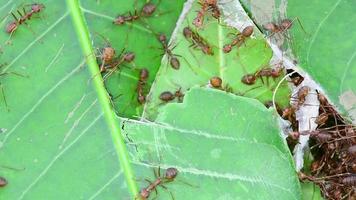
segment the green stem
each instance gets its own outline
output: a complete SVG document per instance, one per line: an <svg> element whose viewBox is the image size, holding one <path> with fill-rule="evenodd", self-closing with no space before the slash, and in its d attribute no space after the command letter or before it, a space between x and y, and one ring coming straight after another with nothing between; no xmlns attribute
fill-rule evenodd
<svg viewBox="0 0 356 200"><path fill-rule="evenodd" d="M98 96L99 101L103 110L106 121L107 121L120 163L120 166L123 171L125 175L128 186L132 196L136 196L138 192L138 189L136 184L134 174L130 162L129 155L122 136L120 127L116 116L110 103L109 97L105 88L103 80L101 76L97 76L100 74L99 68L96 61L95 54L93 49L84 17L79 5L79 0L67 0L67 3L81 47L85 57L86 57L90 72L93 78L93 83Z"/></svg>

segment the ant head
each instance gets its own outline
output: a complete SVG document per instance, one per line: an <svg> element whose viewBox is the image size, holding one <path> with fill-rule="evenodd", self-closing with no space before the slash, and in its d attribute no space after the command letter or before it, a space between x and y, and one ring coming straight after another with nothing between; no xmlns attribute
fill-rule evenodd
<svg viewBox="0 0 356 200"><path fill-rule="evenodd" d="M167 39L166 35L162 33L161 32L158 36L158 40L162 43L166 43Z"/></svg>
<svg viewBox="0 0 356 200"><path fill-rule="evenodd" d="M144 81L147 80L148 76L149 76L149 72L146 68L142 68L142 70L141 68L139 74L140 80Z"/></svg>
<svg viewBox="0 0 356 200"><path fill-rule="evenodd" d="M165 178L170 179L174 179L178 174L178 170L175 168L167 168L165 175Z"/></svg>
<svg viewBox="0 0 356 200"><path fill-rule="evenodd" d="M292 21L289 19L285 19L281 21L281 26L286 30L291 28L292 26Z"/></svg>
<svg viewBox="0 0 356 200"><path fill-rule="evenodd" d="M226 44L225 46L224 44L223 51L225 53L229 53L232 49L232 45L230 44Z"/></svg>
<svg viewBox="0 0 356 200"><path fill-rule="evenodd" d="M117 16L119 17L116 17L113 23L117 25L121 25L125 23L126 19L125 16L121 15Z"/></svg>
<svg viewBox="0 0 356 200"><path fill-rule="evenodd" d="M172 57L170 60L170 64L172 68L178 70L180 67L180 63L177 57Z"/></svg>
<svg viewBox="0 0 356 200"><path fill-rule="evenodd" d="M244 28L242 32L242 35L246 37L250 37L252 35L253 31L253 26L248 26Z"/></svg>
<svg viewBox="0 0 356 200"><path fill-rule="evenodd" d="M241 82L247 85L253 85L255 83L256 79L255 75L251 74L247 74L245 75L241 78Z"/></svg>
<svg viewBox="0 0 356 200"><path fill-rule="evenodd" d="M185 27L183 30L183 34L185 37L186 38L191 38L193 34L193 32L190 27Z"/></svg>
<svg viewBox="0 0 356 200"><path fill-rule="evenodd" d="M128 62L128 63L132 62L135 58L135 53L131 52L128 52L123 55L124 61Z"/></svg>
<svg viewBox="0 0 356 200"><path fill-rule="evenodd" d="M141 11L141 15L146 16L150 16L154 13L156 9L156 5L150 2L149 2L147 3L143 6L143 7Z"/></svg>
<svg viewBox="0 0 356 200"><path fill-rule="evenodd" d="M210 55L214 55L214 53L211 47L206 45L205 46L204 45L202 49L205 54Z"/></svg>
<svg viewBox="0 0 356 200"><path fill-rule="evenodd" d="M266 23L268 24L264 24L263 27L264 29L271 32L275 32L277 29L277 28L276 24L272 23Z"/></svg>
<svg viewBox="0 0 356 200"><path fill-rule="evenodd" d="M139 94L137 98L137 101L141 104L145 103L146 99L147 98L143 95Z"/></svg>
<svg viewBox="0 0 356 200"><path fill-rule="evenodd" d="M193 24L194 25L198 28L201 28L203 25L203 17L202 17L199 15L194 19Z"/></svg>
<svg viewBox="0 0 356 200"><path fill-rule="evenodd" d="M16 30L18 26L17 27L17 22L15 21L10 23L6 26L6 32L8 33L12 33Z"/></svg>
<svg viewBox="0 0 356 200"><path fill-rule="evenodd" d="M38 4L36 3L31 5L31 9L34 13L38 13L39 12L45 8L44 4Z"/></svg>
<svg viewBox="0 0 356 200"><path fill-rule="evenodd" d="M149 197L150 193L146 188L144 188L140 190L140 198L143 199L147 199Z"/></svg>
<svg viewBox="0 0 356 200"><path fill-rule="evenodd" d="M222 79L220 77L214 76L216 77L212 77L209 82L210 82L210 85L215 88L221 88L222 84Z"/></svg>

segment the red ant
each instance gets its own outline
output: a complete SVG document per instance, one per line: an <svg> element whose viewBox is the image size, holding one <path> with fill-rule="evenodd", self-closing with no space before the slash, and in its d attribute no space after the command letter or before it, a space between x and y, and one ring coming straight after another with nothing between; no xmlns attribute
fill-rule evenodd
<svg viewBox="0 0 356 200"><path fill-rule="evenodd" d="M108 68L109 69L111 70L109 73L104 76L104 78L109 76L113 73L124 63L129 63L133 62L135 58L135 54L132 52L125 52L124 53L125 49L124 47L121 52L118 56L116 56L116 52L114 48L110 45L109 41L103 36L98 33L97 33L106 43L106 47L102 48L99 52L99 57L98 55L100 66L100 73L106 72Z"/></svg>
<svg viewBox="0 0 356 200"><path fill-rule="evenodd" d="M187 40L192 42L192 45L191 43L190 47L202 49L200 50L205 54L210 55L214 55L212 48L204 38L198 34L199 33L194 31L189 27L185 27L183 30L183 34L184 36Z"/></svg>
<svg viewBox="0 0 356 200"><path fill-rule="evenodd" d="M199 5L200 3L201 7L197 14L196 18L194 19L193 24L194 25L198 28L201 28L203 25L204 17L207 11L211 11L212 16L217 19L219 19L221 14L219 9L217 5L217 0L199 0Z"/></svg>
<svg viewBox="0 0 356 200"><path fill-rule="evenodd" d="M141 190L138 197L143 200L147 200L149 197L152 191L155 191L157 195L157 187L160 186L165 189L167 190L169 189L162 184L165 184L174 181L174 180L178 174L178 170L175 168L168 168L167 167L166 172L164 177L161 177L160 172L160 168L158 169L158 173L157 175L155 170L156 181L152 182L149 180L145 179L150 185L142 189ZM171 198L174 199L173 195L170 191Z"/></svg>
<svg viewBox="0 0 356 200"><path fill-rule="evenodd" d="M171 101L175 99L176 97L178 100L178 102L182 102L183 100L184 95L181 91L181 88L179 88L173 95L173 93L169 91L165 91L160 94L159 99L166 103Z"/></svg>
<svg viewBox="0 0 356 200"><path fill-rule="evenodd" d="M304 32L305 33L306 33L299 19L299 18L296 17L296 18L292 20L288 19L284 19L282 20L278 23L272 23L274 22L267 23L263 25L263 28L271 33L270 36L274 35L275 34L280 33L284 34L284 35L284 36L288 38L286 34L285 36L284 32L292 27L293 23L293 21L297 20L299 24Z"/></svg>
<svg viewBox="0 0 356 200"><path fill-rule="evenodd" d="M168 62L169 62L172 68L178 70L180 67L180 62L178 58L176 57L180 57L180 55L174 54L173 55L172 50L176 47L174 47L170 49L168 43L166 35L162 34L159 34L158 37L159 42L162 44L162 48L164 51L164 52L161 56L165 54L166 54L168 58Z"/></svg>
<svg viewBox="0 0 356 200"><path fill-rule="evenodd" d="M161 1L158 1L160 2L156 5L150 2L145 3L142 8L140 13L139 14L135 8L135 10L133 14L130 12L128 12L128 15L120 15L117 17L115 19L113 23L117 25L122 25L128 22L132 22L138 20L142 17L147 17L145 18L152 16L152 15L156 10L157 6L159 5Z"/></svg>
<svg viewBox="0 0 356 200"><path fill-rule="evenodd" d="M228 53L233 49L231 48L235 46L239 47L245 42L247 38L248 38L252 35L253 31L253 26L248 26L244 28L242 32L237 34L231 43L229 44L224 45L223 50L224 53Z"/></svg>
<svg viewBox="0 0 356 200"><path fill-rule="evenodd" d="M140 70L139 74L139 78L136 91L137 93L137 101L141 104L145 103L146 99L146 95L144 93L144 87L147 83L147 82L149 75L149 71L145 68L144 68Z"/></svg>
<svg viewBox="0 0 356 200"><path fill-rule="evenodd" d="M282 75L284 67L277 66L276 68L263 68L259 70L253 74L246 74L241 78L241 82L247 85L252 85L256 83L257 78L261 78L262 83L264 84L263 80L263 76L267 78L267 85L269 85L268 78L271 77L274 79L275 79Z"/></svg>
<svg viewBox="0 0 356 200"><path fill-rule="evenodd" d="M27 12L23 6L23 10L22 8L23 13L21 13L18 9L17 12L20 16L18 19L14 13L11 13L15 20L15 21L9 23L6 27L6 32L8 33L12 33L17 29L18 25L20 25L24 23L28 20L30 20L33 14L38 13L44 9L46 7L42 4L38 4L36 3L31 5L31 11Z"/></svg>

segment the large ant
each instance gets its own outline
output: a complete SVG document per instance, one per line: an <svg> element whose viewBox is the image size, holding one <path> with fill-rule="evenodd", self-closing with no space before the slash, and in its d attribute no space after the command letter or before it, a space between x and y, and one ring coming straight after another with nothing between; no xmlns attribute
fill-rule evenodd
<svg viewBox="0 0 356 200"><path fill-rule="evenodd" d="M231 48L235 46L239 47L245 42L247 38L248 38L252 35L253 31L253 26L248 26L244 28L242 32L237 34L231 43L224 45L223 50L224 53L228 53L233 49Z"/></svg>
<svg viewBox="0 0 356 200"><path fill-rule="evenodd" d="M210 55L214 55L213 49L212 48L204 38L198 34L199 33L194 31L189 27L185 27L183 30L183 34L184 36L187 40L192 42L192 45L191 43L190 47L202 49L200 50L205 54Z"/></svg>
<svg viewBox="0 0 356 200"><path fill-rule="evenodd" d="M196 17L192 23L198 28L200 28L203 26L204 18L205 15L207 11L211 11L212 16L217 19L219 19L221 14L219 9L217 5L217 0L199 0L199 3L201 6L200 10L198 12Z"/></svg>
<svg viewBox="0 0 356 200"><path fill-rule="evenodd" d="M136 92L137 92L137 101L141 104L145 103L146 99L146 95L144 93L144 87L147 83L147 82L149 75L149 71L145 68L144 68L140 70L139 75L139 80L138 80Z"/></svg>
<svg viewBox="0 0 356 200"><path fill-rule="evenodd" d="M178 174L178 170L175 168L168 168L167 167L166 172L164 177L161 177L160 172L160 167L158 170L158 175L157 175L155 170L156 181L152 182L149 180L145 179L150 185L142 189L141 190L138 197L143 200L147 200L149 197L152 191L155 191L157 195L157 186L161 186L163 188L167 190L167 189L168 188L161 184L165 184L174 181L174 180ZM173 195L170 191L170 195L172 196L172 200L173 198L174 200Z"/></svg>
<svg viewBox="0 0 356 200"><path fill-rule="evenodd" d="M165 91L160 94L159 99L166 103L171 101L175 99L176 97L178 100L178 102L182 102L183 100L184 95L181 91L181 88L178 89L178 90L174 92L174 95L173 93L169 91Z"/></svg>
<svg viewBox="0 0 356 200"><path fill-rule="evenodd" d="M18 27L18 25L20 25L24 23L28 20L30 20L33 14L38 13L44 9L46 7L42 4L40 4L36 3L31 5L31 11L27 12L23 6L23 10L22 8L23 13L21 13L18 9L17 12L19 16L19 18L18 19L14 13L11 13L15 20L15 21L9 23L6 27L6 32L9 33L13 33Z"/></svg>

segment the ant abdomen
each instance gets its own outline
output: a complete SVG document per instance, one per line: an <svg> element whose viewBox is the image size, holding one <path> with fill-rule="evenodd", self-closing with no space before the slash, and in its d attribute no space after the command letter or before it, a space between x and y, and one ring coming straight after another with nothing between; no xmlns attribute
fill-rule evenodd
<svg viewBox="0 0 356 200"><path fill-rule="evenodd" d="M171 180L173 180L178 174L178 170L175 168L167 168L165 175L165 178Z"/></svg>
<svg viewBox="0 0 356 200"><path fill-rule="evenodd" d="M8 184L7 180L3 177L0 177L0 187L4 187Z"/></svg>

